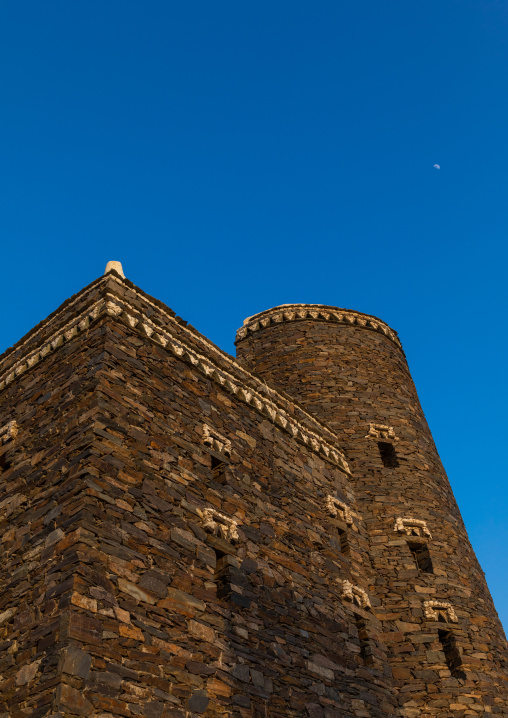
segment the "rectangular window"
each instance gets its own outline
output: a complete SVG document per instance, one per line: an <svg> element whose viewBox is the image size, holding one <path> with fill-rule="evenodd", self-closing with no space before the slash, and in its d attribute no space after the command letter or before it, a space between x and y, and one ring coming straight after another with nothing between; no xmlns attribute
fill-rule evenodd
<svg viewBox="0 0 508 718"><path fill-rule="evenodd" d="M228 562L221 560L228 555L219 550L213 549L216 557L216 566L214 574L214 578L217 588L217 598L229 598L231 591Z"/></svg>
<svg viewBox="0 0 508 718"><path fill-rule="evenodd" d="M225 469L228 464L224 461L212 455L211 456L211 467L212 477L216 482L221 484L225 484L227 479L225 472Z"/></svg>
<svg viewBox="0 0 508 718"><path fill-rule="evenodd" d="M373 663L372 650L367 629L367 620L358 614L354 614L355 618L355 623L358 633L360 645L360 657L365 665L369 665Z"/></svg>
<svg viewBox="0 0 508 718"><path fill-rule="evenodd" d="M399 464L395 450L393 444L386 442L378 442L378 446L381 458L384 466L388 468L395 468L399 466Z"/></svg>
<svg viewBox="0 0 508 718"><path fill-rule="evenodd" d="M250 589L250 582L247 575L240 567L240 562L237 558L214 549L216 556L216 566L214 578L217 588L217 598L229 601L238 606L246 608L250 607L251 599L244 593Z"/></svg>
<svg viewBox="0 0 508 718"><path fill-rule="evenodd" d="M348 555L350 548L349 545L347 531L343 529L338 528L338 541L341 554Z"/></svg>
<svg viewBox="0 0 508 718"><path fill-rule="evenodd" d="M460 653L457 646L455 637L451 631L447 630L439 630L438 635L445 657L446 663L450 672L453 677L465 679L466 675L462 668L462 662Z"/></svg>
<svg viewBox="0 0 508 718"><path fill-rule="evenodd" d="M423 573L433 573L433 566L431 557L427 545L423 543L408 543L408 546L418 569Z"/></svg>

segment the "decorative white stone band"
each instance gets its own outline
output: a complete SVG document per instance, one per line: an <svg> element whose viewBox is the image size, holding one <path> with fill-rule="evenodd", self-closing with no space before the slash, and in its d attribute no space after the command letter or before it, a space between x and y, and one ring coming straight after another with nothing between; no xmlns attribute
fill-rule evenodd
<svg viewBox="0 0 508 718"><path fill-rule="evenodd" d="M36 349L29 352L11 366L4 374L0 376L0 392L20 375L37 364L43 359L77 335L85 331L104 309L110 314L107 305L112 303L99 300L89 308L81 315L71 321L42 343L42 345Z"/></svg>
<svg viewBox="0 0 508 718"><path fill-rule="evenodd" d="M436 600L424 601L424 614L426 619L431 620L438 621L440 613L445 613L449 622L458 623L458 619L453 607L450 603Z"/></svg>
<svg viewBox="0 0 508 718"><path fill-rule="evenodd" d="M236 341L242 340L249 334L272 325L295 321L314 320L353 325L369 328L383 334L393 341L397 346L401 347L401 343L396 334L391 328L379 319L356 312L322 305L290 304L276 307L248 318L244 322L244 326L237 331Z"/></svg>
<svg viewBox="0 0 508 718"><path fill-rule="evenodd" d="M353 519L351 511L349 506L335 497L331 495L327 495L326 501L326 505L327 509L331 515L335 518L339 516L341 520L345 521L346 524L351 525L353 524Z"/></svg>
<svg viewBox="0 0 508 718"><path fill-rule="evenodd" d="M341 592L341 597L346 600L354 603L363 609L367 609L371 608L371 603L367 593L365 590L358 586L353 585L348 579L342 581Z"/></svg>
<svg viewBox="0 0 508 718"><path fill-rule="evenodd" d="M233 543L239 541L238 526L238 522L222 514L213 508L209 507L202 510L203 524L203 528L214 535L217 535L226 540Z"/></svg>
<svg viewBox="0 0 508 718"><path fill-rule="evenodd" d="M224 437L205 423L203 426L203 443L218 452L223 453L226 457L230 458L232 448L231 441Z"/></svg>
<svg viewBox="0 0 508 718"><path fill-rule="evenodd" d="M394 532L404 533L408 536L426 536L432 539L432 535L428 528L426 521L413 518L407 518L397 517L395 521L394 528Z"/></svg>
<svg viewBox="0 0 508 718"><path fill-rule="evenodd" d="M396 436L393 427L385 425L377 424L370 424L369 432L365 438L372 438L379 439L396 441Z"/></svg>
<svg viewBox="0 0 508 718"><path fill-rule="evenodd" d="M7 443L11 439L15 438L18 433L18 426L16 421L12 420L0 428L0 443L3 444Z"/></svg>
<svg viewBox="0 0 508 718"><path fill-rule="evenodd" d="M10 366L8 355L0 365L0 371L4 361L9 367L0 377L0 392L19 376L77 335L87 330L91 323L104 313L121 320L131 328L135 328L179 358L193 366L207 377L221 385L224 390L229 392L255 409L312 451L338 466L341 470L350 475L349 467L342 453L320 433L320 425L315 418L300 408L302 413L318 431L312 431L290 416L282 406L283 400L278 393L242 367L231 357L216 348L203 337L198 338L210 351L210 356L203 356L173 336L168 327L161 328L146 316L138 317L139 312L129 304L113 295L107 294L108 298L95 303L44 341L41 346L27 353ZM230 365L232 371L238 370L248 377L249 386L219 366L212 358L213 354L218 354L223 363ZM144 296L139 295L143 303L148 303L171 324L176 322L171 316ZM196 335L178 323L177 328L196 341ZM102 281L108 280L123 283L111 272ZM42 331L39 330L25 341L31 341ZM66 308L73 305L81 297L77 297ZM333 436L332 431L326 429L329 434Z"/></svg>

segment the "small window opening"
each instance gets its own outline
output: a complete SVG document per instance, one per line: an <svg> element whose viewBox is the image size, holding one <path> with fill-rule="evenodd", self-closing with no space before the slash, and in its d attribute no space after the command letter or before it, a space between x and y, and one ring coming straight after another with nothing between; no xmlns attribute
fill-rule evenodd
<svg viewBox="0 0 508 718"><path fill-rule="evenodd" d="M9 469L11 465L7 460L5 453L0 459L0 474L1 474Z"/></svg>
<svg viewBox="0 0 508 718"><path fill-rule="evenodd" d="M373 663L373 659L371 643L369 639L369 635L367 629L367 620L358 614L355 614L355 623L358 633L360 645L360 657L365 665L369 665Z"/></svg>
<svg viewBox="0 0 508 718"><path fill-rule="evenodd" d="M338 541L341 554L347 555L349 554L350 548L348 540L348 534L346 530L338 528Z"/></svg>
<svg viewBox="0 0 508 718"><path fill-rule="evenodd" d="M229 576L228 566L222 560L227 554L217 549L213 549L216 557L216 565L214 573L214 580L217 586L217 598L228 598L231 590Z"/></svg>
<svg viewBox="0 0 508 718"><path fill-rule="evenodd" d="M423 573L434 573L432 561L429 550L426 544L422 543L408 543L408 546L418 569Z"/></svg>
<svg viewBox="0 0 508 718"><path fill-rule="evenodd" d="M211 470L213 479L217 482L222 484L226 483L225 469L228 464L224 461L212 455L211 458Z"/></svg>
<svg viewBox="0 0 508 718"><path fill-rule="evenodd" d="M446 663L450 672L453 677L465 679L466 675L462 668L462 662L460 653L456 643L455 637L451 631L445 630L439 630L438 635L445 657Z"/></svg>
<svg viewBox="0 0 508 718"><path fill-rule="evenodd" d="M399 462L393 444L386 442L378 442L378 446L380 453L381 458L384 466L390 468L395 468L399 466Z"/></svg>
<svg viewBox="0 0 508 718"><path fill-rule="evenodd" d="M251 603L250 597L244 595L244 589L249 588L250 583L246 574L238 566L239 562L229 555L219 550L214 549L216 557L216 566L214 576L215 583L217 587L217 598L225 600L242 607L249 608Z"/></svg>

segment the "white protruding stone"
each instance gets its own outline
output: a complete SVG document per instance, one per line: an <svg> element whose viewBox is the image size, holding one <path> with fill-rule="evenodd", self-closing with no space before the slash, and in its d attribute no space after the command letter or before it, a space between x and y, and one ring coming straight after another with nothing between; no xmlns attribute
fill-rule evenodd
<svg viewBox="0 0 508 718"><path fill-rule="evenodd" d="M125 278L121 262L117 261L109 261L106 266L106 268L104 274L106 274L114 270L116 272L123 278Z"/></svg>

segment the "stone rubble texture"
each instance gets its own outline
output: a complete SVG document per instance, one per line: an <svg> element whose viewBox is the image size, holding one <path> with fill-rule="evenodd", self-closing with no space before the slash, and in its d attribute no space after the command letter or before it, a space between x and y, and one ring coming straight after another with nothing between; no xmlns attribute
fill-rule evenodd
<svg viewBox="0 0 508 718"><path fill-rule="evenodd" d="M223 352L158 301L146 295L113 268L64 304L0 358L0 718L100 718L285 717L334 718L508 716L508 653L503 631L426 423L397 334L374 316L318 305L286 305L247 319L237 336L237 360ZM432 573L419 567L414 557L423 551L431 557ZM396 452L392 465L386 465L386 445Z"/></svg>

